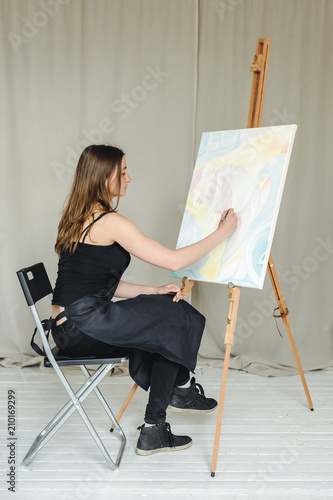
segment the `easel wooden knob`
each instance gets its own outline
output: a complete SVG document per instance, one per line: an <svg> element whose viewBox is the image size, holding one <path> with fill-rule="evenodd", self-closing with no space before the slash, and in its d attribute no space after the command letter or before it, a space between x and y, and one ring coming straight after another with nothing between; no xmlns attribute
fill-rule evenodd
<svg viewBox="0 0 333 500"><path fill-rule="evenodd" d="M195 282L196 281L191 280L186 277L183 277L182 281L181 292L181 296L183 300L186 300Z"/></svg>

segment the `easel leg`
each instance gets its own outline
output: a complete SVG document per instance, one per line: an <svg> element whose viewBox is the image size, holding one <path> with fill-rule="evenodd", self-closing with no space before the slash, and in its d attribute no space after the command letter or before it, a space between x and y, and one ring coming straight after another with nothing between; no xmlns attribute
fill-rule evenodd
<svg viewBox="0 0 333 500"><path fill-rule="evenodd" d="M228 370L230 357L231 347L233 343L233 338L234 336L241 288L237 286L235 288L232 283L229 283L229 300L230 302L225 339L225 343L226 347L224 360L222 377L220 394L216 427L213 455L211 471L211 476L214 477L217 465L220 438L224 403Z"/></svg>
<svg viewBox="0 0 333 500"><path fill-rule="evenodd" d="M138 387L138 383L134 383L131 390L123 404L122 408L120 410L116 418L116 421L119 422L126 409ZM109 432L113 432L113 431L115 427L113 424Z"/></svg>
<svg viewBox="0 0 333 500"><path fill-rule="evenodd" d="M309 406L312 412L314 410L313 405L308 388L305 378L296 346L293 337L289 323L288 323L284 321L288 335L294 355L302 382Z"/></svg>
<svg viewBox="0 0 333 500"><path fill-rule="evenodd" d="M272 284L279 308L281 316L286 328L291 345L297 365L307 399L311 411L313 411L313 405L305 378L296 346L291 330L290 325L290 320L287 308L278 279L274 264L271 255L270 255L268 263L268 270Z"/></svg>
<svg viewBox="0 0 333 500"><path fill-rule="evenodd" d="M217 465L220 438L223 412L225 395L227 378L231 347L231 345L227 343L226 347L224 360L222 377L220 395L219 399L218 412L215 437L213 455L211 471L211 476L214 477Z"/></svg>

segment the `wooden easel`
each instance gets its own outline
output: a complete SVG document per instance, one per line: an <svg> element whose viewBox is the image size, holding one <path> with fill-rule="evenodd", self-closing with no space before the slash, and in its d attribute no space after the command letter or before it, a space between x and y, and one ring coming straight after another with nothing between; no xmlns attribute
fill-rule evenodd
<svg viewBox="0 0 333 500"><path fill-rule="evenodd" d="M220 394L213 455L211 471L211 476L214 477L216 471L224 403L225 396L227 377L231 348L233 341L239 304L241 287L229 283L229 309L225 339L225 353ZM266 79L270 47L270 38L260 38L257 42L256 53L252 64L249 71L254 71L247 127L252 128L260 126L262 113ZM291 330L290 323L289 314L281 289L271 255L268 262L268 270L277 302L281 317L285 325L296 361L310 409L313 410L313 406ZM193 280L183 278L182 287L183 298L186 299L194 284Z"/></svg>
<svg viewBox="0 0 333 500"><path fill-rule="evenodd" d="M229 310L225 338L225 343L226 347L223 368L220 394L211 471L211 476L214 477L216 471L220 438L223 411L231 347L233 343L240 297L241 287L229 283L228 287L229 291ZM253 71L253 78L248 119L247 128L260 127L262 112L271 39L266 37L257 39L256 53L249 71ZM271 254L268 261L268 271L276 298L281 317L286 328L310 409L313 411L313 406L290 326L289 312L287 308L278 279ZM184 277L182 281L182 289L183 299L186 300L195 282ZM119 421L129 403L137 388L137 384L134 384L117 417L117 421Z"/></svg>

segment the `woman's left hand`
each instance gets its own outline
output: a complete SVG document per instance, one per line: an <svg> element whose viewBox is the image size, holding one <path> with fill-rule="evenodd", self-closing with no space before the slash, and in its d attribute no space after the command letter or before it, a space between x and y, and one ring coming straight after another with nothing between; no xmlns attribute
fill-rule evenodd
<svg viewBox="0 0 333 500"><path fill-rule="evenodd" d="M175 302L177 302L183 298L182 296L180 287L173 283L168 284L163 286L157 287L157 294L175 294L173 300Z"/></svg>

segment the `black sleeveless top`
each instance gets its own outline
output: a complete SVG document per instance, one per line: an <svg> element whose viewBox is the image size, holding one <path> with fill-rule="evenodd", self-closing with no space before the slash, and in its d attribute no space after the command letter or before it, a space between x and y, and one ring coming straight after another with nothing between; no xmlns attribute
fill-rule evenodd
<svg viewBox="0 0 333 500"><path fill-rule="evenodd" d="M53 303L65 307L64 314L70 322L81 332L92 338L110 345L130 349L129 366L130 376L146 391L151 383L151 353L157 353L169 360L187 367L189 371L194 371L205 322L205 318L189 304L185 301L173 302L173 295L168 294L162 295L157 294L147 295L143 294L125 300L113 301L111 299L117 284L130 261L130 254L117 243L107 246L84 244L84 239L72 256L65 252L60 258L58 276L54 292Z"/></svg>
<svg viewBox="0 0 333 500"><path fill-rule="evenodd" d="M62 253L58 263L58 271L57 278L53 294L52 304L65 307L79 299L89 295L107 291L114 287L119 281L122 275L130 263L130 254L116 242L114 244L106 246L87 244L84 241L92 225L109 212L104 212L91 224L83 231L84 237L82 243L78 243L76 251L72 255L68 252Z"/></svg>

